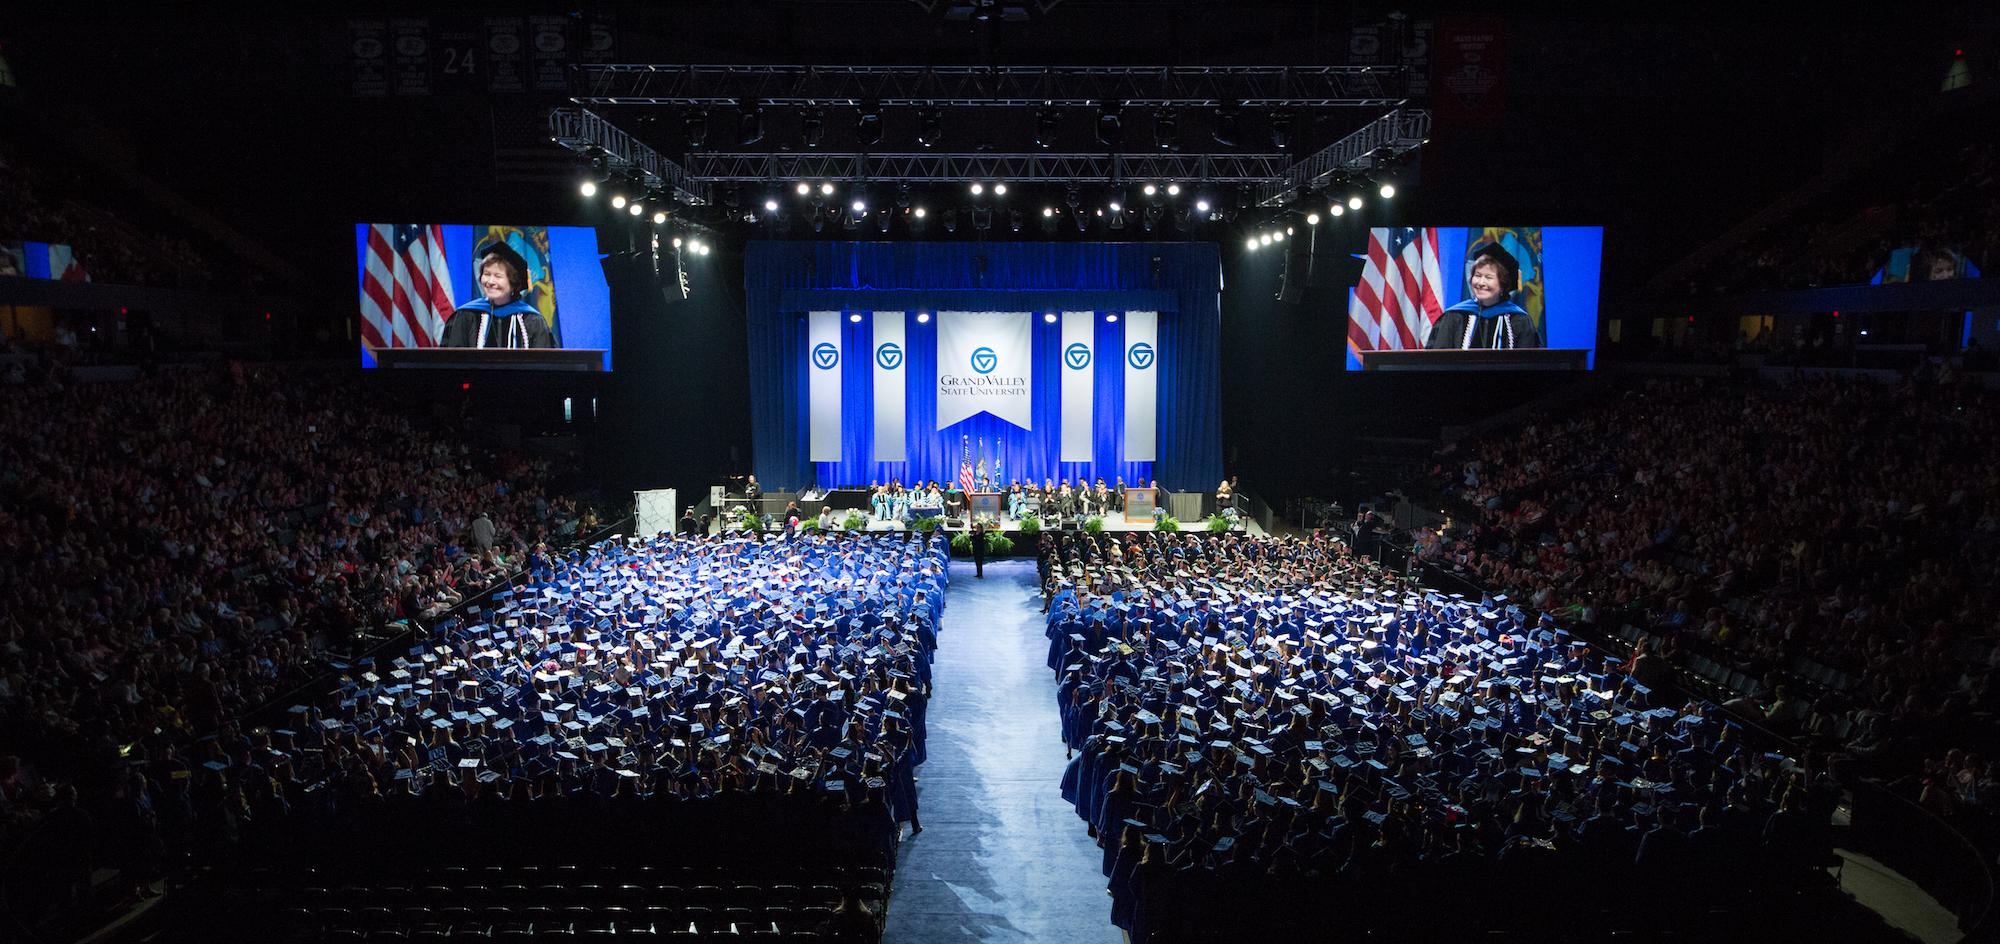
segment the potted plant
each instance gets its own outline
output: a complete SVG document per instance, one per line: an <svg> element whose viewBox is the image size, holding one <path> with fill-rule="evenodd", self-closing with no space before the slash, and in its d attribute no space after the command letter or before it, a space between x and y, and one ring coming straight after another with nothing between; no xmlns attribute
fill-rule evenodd
<svg viewBox="0 0 2000 944"><path fill-rule="evenodd" d="M850 531L857 531L864 530L866 526L866 518L857 510L849 512L841 522L842 527Z"/></svg>
<svg viewBox="0 0 2000 944"><path fill-rule="evenodd" d="M1174 516L1168 515L1161 518L1156 524L1155 530L1161 532L1174 533L1180 531L1180 523Z"/></svg>
<svg viewBox="0 0 2000 944"><path fill-rule="evenodd" d="M1092 516L1085 519L1083 523L1083 530L1092 535L1097 535L1102 533L1104 525L1104 520L1102 516Z"/></svg>
<svg viewBox="0 0 2000 944"><path fill-rule="evenodd" d="M1212 533L1224 533L1230 528L1230 522L1226 517L1220 514L1215 514L1208 517L1205 522L1206 530Z"/></svg>
<svg viewBox="0 0 2000 944"><path fill-rule="evenodd" d="M926 516L915 519L911 526L913 530L927 537L933 534L942 524L941 518L934 516Z"/></svg>
<svg viewBox="0 0 2000 944"><path fill-rule="evenodd" d="M1030 513L1021 519L1018 526L1018 533L1025 537L1038 537L1042 530L1042 524L1037 514Z"/></svg>

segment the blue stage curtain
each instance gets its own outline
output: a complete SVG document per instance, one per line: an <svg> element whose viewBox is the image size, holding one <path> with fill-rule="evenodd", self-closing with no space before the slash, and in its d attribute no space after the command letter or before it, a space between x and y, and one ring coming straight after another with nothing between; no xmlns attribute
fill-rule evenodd
<svg viewBox="0 0 2000 944"><path fill-rule="evenodd" d="M751 242L746 259L746 312L752 379L754 469L768 489L956 478L963 436L984 443L988 466L998 454L1007 480L1122 476L1134 486L1153 478L1169 489L1206 491L1221 478L1219 371L1219 252L1213 243L1079 244L1029 243L834 243ZM919 325L913 314L940 310L1029 311L1033 320L1032 432L982 413L942 432L935 428L936 319ZM862 312L862 321L843 323L843 456L840 463L808 463L803 393L805 389L804 311ZM1160 320L1158 463L1121 462L1123 394L1122 325L1103 316L1128 310L1159 310ZM1041 315L1065 310L1093 310L1096 322L1097 358L1094 463L1059 463L1060 332ZM872 317L906 319L908 462L872 462Z"/></svg>

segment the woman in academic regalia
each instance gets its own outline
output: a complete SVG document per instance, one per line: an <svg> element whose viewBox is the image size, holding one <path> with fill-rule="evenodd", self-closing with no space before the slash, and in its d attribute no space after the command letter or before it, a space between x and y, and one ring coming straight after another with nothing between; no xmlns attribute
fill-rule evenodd
<svg viewBox="0 0 2000 944"><path fill-rule="evenodd" d="M553 348L557 346L549 325L539 310L524 300L530 286L527 261L503 240L490 243L477 251L478 283L483 296L460 306L446 324L440 346L460 348Z"/></svg>
<svg viewBox="0 0 2000 944"><path fill-rule="evenodd" d="M1468 273L1471 296L1445 310L1432 327L1425 347L1430 350L1451 349L1507 349L1544 347L1545 343L1531 316L1511 299L1519 287L1519 260L1496 242L1475 248Z"/></svg>

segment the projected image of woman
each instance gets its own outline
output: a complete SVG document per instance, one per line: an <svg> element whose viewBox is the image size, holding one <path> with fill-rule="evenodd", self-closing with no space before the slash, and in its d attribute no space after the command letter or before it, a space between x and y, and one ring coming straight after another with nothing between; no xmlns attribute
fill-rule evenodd
<svg viewBox="0 0 2000 944"><path fill-rule="evenodd" d="M1470 297L1446 309L1431 328L1426 349L1507 349L1544 347L1544 341L1530 314L1513 301L1512 294L1519 289L1519 262L1513 255L1497 243L1488 243L1475 249L1468 277Z"/></svg>
<svg viewBox="0 0 2000 944"><path fill-rule="evenodd" d="M553 334L541 312L525 300L529 285L528 264L518 252L504 242L494 242L478 250L478 283L482 296L464 304L453 314L445 326L441 346L467 348L552 348L556 346Z"/></svg>

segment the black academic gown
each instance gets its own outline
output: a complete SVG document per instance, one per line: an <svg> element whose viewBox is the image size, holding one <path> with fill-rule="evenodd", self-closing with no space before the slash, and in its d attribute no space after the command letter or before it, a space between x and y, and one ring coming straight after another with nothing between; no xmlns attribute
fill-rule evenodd
<svg viewBox="0 0 2000 944"><path fill-rule="evenodd" d="M553 348L557 346L551 330L542 314L527 302L515 301L496 307L483 298L468 303L455 312L445 325L441 346L456 348ZM486 325L484 345L479 338L482 320Z"/></svg>
<svg viewBox="0 0 2000 944"><path fill-rule="evenodd" d="M1433 326L1425 348L1430 350L1451 349L1540 348L1545 344L1531 316L1517 305L1506 301L1482 308L1469 300L1445 310ZM1465 341L1468 321L1475 321L1470 342Z"/></svg>

